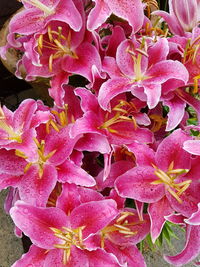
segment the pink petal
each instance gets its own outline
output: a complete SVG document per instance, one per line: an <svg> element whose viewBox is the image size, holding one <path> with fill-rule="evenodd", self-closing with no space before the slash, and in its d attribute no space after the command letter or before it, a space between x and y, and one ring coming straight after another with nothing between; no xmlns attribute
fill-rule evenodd
<svg viewBox="0 0 200 267"><path fill-rule="evenodd" d="M43 13L43 12L36 8L32 8L30 9L24 10L16 14L12 18L9 25L9 30L10 34L16 33L24 35L29 35L39 31L43 28L45 19Z"/></svg>
<svg viewBox="0 0 200 267"><path fill-rule="evenodd" d="M100 26L106 19L108 17L109 17L112 11L109 8L107 3L103 0L95 0L95 6L90 12L88 16L87 27L90 30L94 30Z"/></svg>
<svg viewBox="0 0 200 267"><path fill-rule="evenodd" d="M178 61L168 60L164 60L162 61L161 61L152 66L146 73L147 76L150 77L149 79L144 81L146 83L163 83L168 80L171 79L175 79L180 80L180 85L183 85L187 83L189 75L187 70L184 66L183 64Z"/></svg>
<svg viewBox="0 0 200 267"><path fill-rule="evenodd" d="M118 267L120 266L116 258L113 254L107 253L105 250L97 248L99 249L92 251L85 251L85 253L87 256L89 261L90 267L105 266L114 267Z"/></svg>
<svg viewBox="0 0 200 267"><path fill-rule="evenodd" d="M73 150L74 148L75 143L77 142L78 138L70 138L69 133L70 129L70 125L63 128L58 132L52 129L49 135L48 134L45 140L45 154L47 155L53 151L55 151L55 152L50 158L48 161L54 165L58 165L63 163L69 156Z"/></svg>
<svg viewBox="0 0 200 267"><path fill-rule="evenodd" d="M21 259L17 260L11 267L20 267L24 266L31 267L42 267L44 265L45 259L47 255L46 250L44 249L42 249L32 244L28 252L27 253L22 255Z"/></svg>
<svg viewBox="0 0 200 267"><path fill-rule="evenodd" d="M98 151L103 154L108 153L109 153L111 149L110 150L110 145L106 137L98 134L92 133L86 133L88 134L84 134L84 136L78 140L78 141L75 146L75 149L82 151Z"/></svg>
<svg viewBox="0 0 200 267"><path fill-rule="evenodd" d="M178 22L175 16L173 16L168 13L164 11L159 11L161 10L152 12L153 15L161 16L167 23L169 27L171 32L178 35L183 36L184 36L184 31Z"/></svg>
<svg viewBox="0 0 200 267"><path fill-rule="evenodd" d="M84 170L80 167L73 163L73 161L68 160L63 163L63 164L58 166L58 181L64 183L64 182L73 183L77 185L86 186L90 187L95 185L96 183L93 177L91 176Z"/></svg>
<svg viewBox="0 0 200 267"><path fill-rule="evenodd" d="M200 140L187 140L189 141L185 141L183 147L183 149L192 154L196 155L200 155Z"/></svg>
<svg viewBox="0 0 200 267"><path fill-rule="evenodd" d="M187 233L187 238L186 243L184 248L180 253L175 256L164 256L164 259L169 263L177 266L181 266L184 264L186 264L194 259L199 254L200 250L200 226L188 226Z"/></svg>
<svg viewBox="0 0 200 267"><path fill-rule="evenodd" d="M154 84L149 83L147 86L145 83L144 88L144 93L146 94L147 98L147 104L150 109L154 108L159 102L160 101L161 91L161 85L159 84Z"/></svg>
<svg viewBox="0 0 200 267"><path fill-rule="evenodd" d="M127 266L127 264L131 267L147 267L143 256L135 245L132 245L127 247L123 247L117 246L112 243L111 242L106 240L106 251L107 251L115 255L119 261L122 266Z"/></svg>
<svg viewBox="0 0 200 267"><path fill-rule="evenodd" d="M169 113L167 114L168 118L166 129L166 131L170 131L174 129L181 121L182 120L185 113L185 111L186 103L177 97L175 96L174 98L170 100L166 100L164 101L164 105L167 105L170 109Z"/></svg>
<svg viewBox="0 0 200 267"><path fill-rule="evenodd" d="M62 107L64 104L63 97L64 99L64 92L63 85L68 83L69 74L66 72L61 72L52 78L51 83L51 87L49 89L49 94L54 100L56 105Z"/></svg>
<svg viewBox="0 0 200 267"><path fill-rule="evenodd" d="M70 25L71 28L75 31L80 31L83 23L81 15L76 6L73 0L67 0L69 1L61 0L58 3L58 4L55 9L56 10L55 14L51 15L48 17L47 18L47 22L52 21L62 21ZM80 2L79 2L79 8L81 12L82 3Z"/></svg>
<svg viewBox="0 0 200 267"><path fill-rule="evenodd" d="M149 204L148 211L151 221L151 236L153 244L159 236L161 232L165 222L166 221L164 217L172 213L173 211L173 210L169 204L169 203L166 197L165 197L158 201L159 202ZM159 213L159 217L158 215Z"/></svg>
<svg viewBox="0 0 200 267"><path fill-rule="evenodd" d="M95 46L89 43L85 42L84 41L76 50L77 58L73 58L70 56L65 56L63 59L62 66L63 70L68 72L70 73L79 74L83 76L89 80L89 81L93 81L92 68L94 64L100 72L101 68L101 60L98 51Z"/></svg>
<svg viewBox="0 0 200 267"><path fill-rule="evenodd" d="M63 264L63 256L64 250L62 249L54 249L48 252L45 262L44 267L51 267L49 266L56 267L79 267L83 266L86 267L90 267L87 256L85 255L84 250L82 250L74 246L72 246L69 260L66 264Z"/></svg>
<svg viewBox="0 0 200 267"><path fill-rule="evenodd" d="M200 202L198 205L198 211L192 214L192 215L189 219L185 219L185 222L192 225L200 225Z"/></svg>
<svg viewBox="0 0 200 267"><path fill-rule="evenodd" d="M124 173L133 167L134 165L133 163L128 161L122 160L115 162L111 164L111 168L108 176L106 180L104 182L103 178L104 170L101 171L95 179L96 179L97 185L98 190L101 191L107 187L111 187L110 188L114 187L114 183L118 176L122 175Z"/></svg>
<svg viewBox="0 0 200 267"><path fill-rule="evenodd" d="M106 55L107 55L111 57L115 57L116 56L116 52L117 48L121 42L125 40L126 38L125 33L123 28L117 25L117 26L114 27L112 31L112 35L111 35L109 40L108 47L106 49Z"/></svg>
<svg viewBox="0 0 200 267"><path fill-rule="evenodd" d="M76 120L76 121L72 126L70 130L70 134L71 138L74 138L81 134L88 133L93 133L100 134L105 136L104 132L102 130L98 129L100 126L102 122L98 115L93 112L89 111L85 113L84 113L83 117L79 119Z"/></svg>
<svg viewBox="0 0 200 267"><path fill-rule="evenodd" d="M109 105L110 100L114 98L116 96L121 93L130 91L131 89L131 85L129 84L129 80L126 78L120 77L122 78L109 79L108 81L104 82L100 88L98 98L99 103L102 108L102 109L107 110L107 109L110 110L110 103Z"/></svg>
<svg viewBox="0 0 200 267"><path fill-rule="evenodd" d="M37 106L36 101L35 101L31 99L27 99L23 101L18 108L14 113L13 120L13 128L17 130L21 129L23 126L23 131L26 131L30 126L32 118L36 110Z"/></svg>
<svg viewBox="0 0 200 267"><path fill-rule="evenodd" d="M162 141L158 147L156 154L156 165L164 171L167 170L173 160L174 163L174 169L190 169L190 154L184 151L182 147L183 147L183 143L190 138L185 132L180 129L178 129L171 134Z"/></svg>
<svg viewBox="0 0 200 267"><path fill-rule="evenodd" d="M152 166L151 164L153 163L154 165L155 161L155 153L148 145L140 143L136 141L130 144L126 145L126 146L130 152L134 153L134 155L136 158L137 165L142 166Z"/></svg>
<svg viewBox="0 0 200 267"><path fill-rule="evenodd" d="M55 228L60 229L64 226L68 227L68 219L65 213L61 210L57 208L42 208L34 207L22 201L17 201L14 207L11 209L10 214L13 220L17 227L18 227L23 231L25 235L29 236L34 245L38 246L45 249L54 249L54 244L58 244L62 242L58 237L54 236L54 234L50 227L54 227Z"/></svg>
<svg viewBox="0 0 200 267"><path fill-rule="evenodd" d="M24 169L27 163L26 160L15 155L15 151L13 150L0 149L0 173L3 174L7 174L15 176L19 176L23 174L24 174Z"/></svg>
<svg viewBox="0 0 200 267"><path fill-rule="evenodd" d="M132 198L142 202L152 203L157 201L161 199L164 195L165 194L165 190L163 185L154 185L150 183L154 181L155 181L156 177L154 174L154 169L150 167L136 167L130 170L129 170L124 174L118 177L115 183L115 185L116 189L120 196L128 198Z"/></svg>
<svg viewBox="0 0 200 267"><path fill-rule="evenodd" d="M39 171L37 166L33 165L29 169L25 174L21 180L21 182L19 186L19 190L20 198L30 204L37 206L46 206L46 204L50 195L56 184L57 180L57 174L56 170L53 166L49 165L45 165L43 170L43 174L42 177L39 177Z"/></svg>
<svg viewBox="0 0 200 267"><path fill-rule="evenodd" d="M154 45L149 47L148 50L148 65L151 66L161 61L166 59L169 52L169 48L168 41L166 38L161 38L157 40L157 41Z"/></svg>
<svg viewBox="0 0 200 267"><path fill-rule="evenodd" d="M109 200L92 201L88 203L81 204L81 205L73 210L70 216L71 220L72 227L75 228L82 226L86 226L83 230L83 232L84 238L96 233L102 229L108 224L118 215L118 211L116 208L116 204L114 200L109 199Z"/></svg>
<svg viewBox="0 0 200 267"><path fill-rule="evenodd" d="M92 112L97 113L99 109L99 105L97 99L97 97L90 91L85 88L82 88L80 87L75 89L75 94L81 98L81 109L85 112L90 111L94 111Z"/></svg>
<svg viewBox="0 0 200 267"><path fill-rule="evenodd" d="M190 217L192 214L192 213L196 212L198 208L197 205L200 201L200 194L199 196L200 185L198 181L194 182L192 182L187 190L180 195L180 199L182 200L182 203L180 203L168 192L166 192L166 195L170 203L170 204L174 210L186 217ZM180 180L182 181L186 180L184 179L185 180Z"/></svg>
<svg viewBox="0 0 200 267"><path fill-rule="evenodd" d="M124 0L119 0L121 1L115 0L104 0L108 5L110 9L114 14L127 20L132 27L135 34L142 26L144 18L143 6L141 1L139 0L130 1Z"/></svg>

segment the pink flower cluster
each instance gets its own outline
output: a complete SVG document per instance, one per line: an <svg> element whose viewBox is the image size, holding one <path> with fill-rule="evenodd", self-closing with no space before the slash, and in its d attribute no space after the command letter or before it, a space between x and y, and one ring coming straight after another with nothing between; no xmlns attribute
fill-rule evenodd
<svg viewBox="0 0 200 267"><path fill-rule="evenodd" d="M183 251L175 256L163 256L167 262L176 266L180 266L194 259L200 252L200 123L200 102L199 98L200 76L200 28L198 24L200 11L200 0L183 0L181 6L178 0L169 0L170 13L158 10L150 14L151 8L157 6L157 1L125 0L21 0L25 8L10 20L7 46L0 49L1 55L5 59L7 49L12 48L21 51L22 56L18 63L16 75L20 78L22 67L26 72L26 80L30 81L38 77L50 78L49 94L54 100L54 107L45 106L40 100L25 99L13 113L4 106L0 110L0 189L11 187L4 207L14 220L16 235L21 236L22 232L30 238L33 244L28 253L11 266L16 267L77 267L116 266L145 267L146 263L137 246L149 233L153 243L159 238L166 222L174 223L186 229L186 242ZM70 82L73 76L86 79L82 87L74 87ZM155 15L160 15L165 22L155 21ZM133 200L133 205L128 207L126 198Z"/></svg>

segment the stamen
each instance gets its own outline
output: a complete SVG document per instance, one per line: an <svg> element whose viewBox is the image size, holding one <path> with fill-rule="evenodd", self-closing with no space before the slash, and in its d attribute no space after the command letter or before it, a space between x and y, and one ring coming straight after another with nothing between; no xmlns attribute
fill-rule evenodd
<svg viewBox="0 0 200 267"><path fill-rule="evenodd" d="M194 82L194 86L193 93L196 94L198 93L199 89L198 81L200 80L200 74L198 75L193 78Z"/></svg>
<svg viewBox="0 0 200 267"><path fill-rule="evenodd" d="M166 187L166 190L180 203L182 203L182 201L179 196L184 192L185 192L190 185L192 181L193 180L187 180L180 183L176 183L174 180L180 175L188 172L190 170L186 169L173 169L174 165L174 162L172 161L169 166L168 170L166 173L163 171L159 169L153 164L151 165L157 170L154 172L156 176L160 178L159 180L154 180L156 181L151 182L151 184L156 185L164 183Z"/></svg>
<svg viewBox="0 0 200 267"><path fill-rule="evenodd" d="M48 36L51 43L53 42L53 38L51 28L51 26L48 26Z"/></svg>
<svg viewBox="0 0 200 267"><path fill-rule="evenodd" d="M71 246L73 245L79 248L84 249L85 247L83 244L82 234L82 230L86 227L84 226L74 229L71 229L67 227L62 227L63 231L59 229L53 228L50 227L50 228L54 233L54 235L64 241L64 243L62 244L54 244L55 249L56 248L63 249L63 264L67 264L68 260L69 261L71 253Z"/></svg>
<svg viewBox="0 0 200 267"><path fill-rule="evenodd" d="M49 58L49 71L52 72L53 70L53 54L51 54Z"/></svg>

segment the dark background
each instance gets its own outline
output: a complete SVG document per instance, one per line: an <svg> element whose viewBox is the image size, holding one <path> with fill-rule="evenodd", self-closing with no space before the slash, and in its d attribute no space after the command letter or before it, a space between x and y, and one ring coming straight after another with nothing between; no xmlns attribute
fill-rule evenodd
<svg viewBox="0 0 200 267"><path fill-rule="evenodd" d="M6 69L0 61L0 99L1 105L8 104L5 102L6 98L12 95L16 96L17 99L17 94L22 91L26 90L30 88L30 85L24 81L17 78ZM22 5L21 3L16 0L0 0L0 29L1 29L7 19L9 19L11 15L19 9Z"/></svg>

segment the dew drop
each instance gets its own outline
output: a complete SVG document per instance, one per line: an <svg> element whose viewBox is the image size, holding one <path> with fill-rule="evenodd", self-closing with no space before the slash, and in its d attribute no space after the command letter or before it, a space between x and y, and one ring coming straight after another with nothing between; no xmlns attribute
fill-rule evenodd
<svg viewBox="0 0 200 267"><path fill-rule="evenodd" d="M26 189L25 192L25 193L29 194L30 193L30 189Z"/></svg>
<svg viewBox="0 0 200 267"><path fill-rule="evenodd" d="M44 191L43 190L39 190L39 195L43 195L44 193Z"/></svg>
<svg viewBox="0 0 200 267"><path fill-rule="evenodd" d="M23 211L26 215L27 214L29 213L28 209L24 208L26 209L23 209Z"/></svg>
<svg viewBox="0 0 200 267"><path fill-rule="evenodd" d="M68 10L66 10L66 14L69 18L71 16L71 12Z"/></svg>

